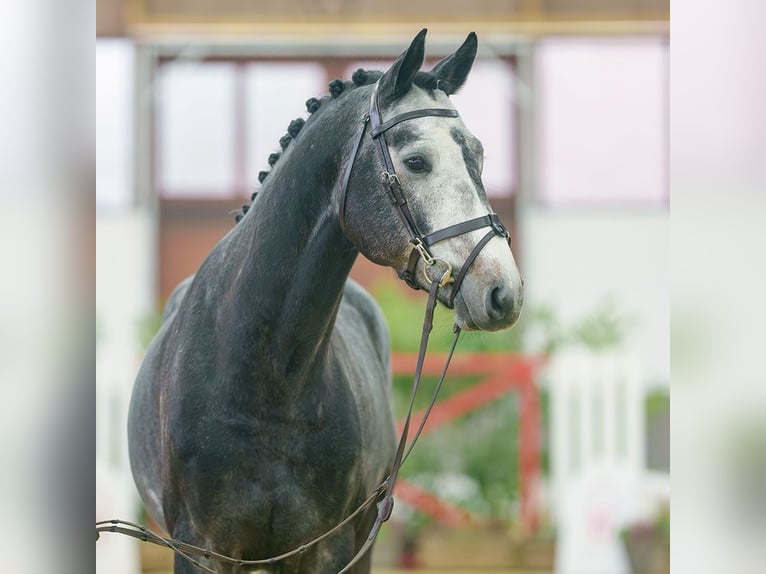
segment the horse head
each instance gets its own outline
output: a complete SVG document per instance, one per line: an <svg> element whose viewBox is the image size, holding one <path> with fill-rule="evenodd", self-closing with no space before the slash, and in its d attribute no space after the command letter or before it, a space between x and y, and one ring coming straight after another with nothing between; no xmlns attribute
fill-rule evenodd
<svg viewBox="0 0 766 574"><path fill-rule="evenodd" d="M360 252L374 262L391 267L413 287L427 289L436 274L444 274L445 281L438 293L439 300L449 308L454 308L456 322L462 329L492 331L510 327L519 317L523 296L523 283L503 227L491 209L482 182L483 146L462 122L449 98L466 80L476 55L477 39L473 32L455 52L441 61L429 73L420 71L424 56L425 29L388 70L379 77L371 93L370 113L373 125L366 132L374 137L360 137L358 148L352 151L348 172L342 186L341 219L346 234ZM413 258L413 249L423 256ZM459 280L448 283L457 273ZM417 245L425 237L425 246ZM487 235L487 228L497 230Z"/></svg>

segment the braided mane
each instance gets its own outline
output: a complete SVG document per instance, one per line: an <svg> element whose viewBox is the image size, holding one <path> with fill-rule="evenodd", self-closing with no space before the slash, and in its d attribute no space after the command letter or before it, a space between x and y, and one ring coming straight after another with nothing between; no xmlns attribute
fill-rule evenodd
<svg viewBox="0 0 766 574"><path fill-rule="evenodd" d="M281 150L270 154L268 158L268 163L270 167L274 166L293 140L297 138L299 133L307 121L311 121L313 115L326 102L340 96L344 91L353 89L357 87L373 84L384 74L380 71L366 70L359 68L352 76L351 82L337 79L329 83L329 94L318 99L314 97L309 98L305 104L310 117L306 120L300 117L291 121L287 128L287 132L278 140ZM420 71L415 77L414 84L422 88L430 90L440 89L448 95L451 93L451 87L448 82L430 73ZM250 197L250 203L244 205L236 213L234 220L238 223L250 209L258 194L259 190L255 190ZM259 171L258 180L262 184L269 174L270 170Z"/></svg>

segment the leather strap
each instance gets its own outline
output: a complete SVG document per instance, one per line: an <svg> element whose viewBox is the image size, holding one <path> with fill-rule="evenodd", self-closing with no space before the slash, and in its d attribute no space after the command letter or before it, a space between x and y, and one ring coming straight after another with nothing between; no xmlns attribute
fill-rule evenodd
<svg viewBox="0 0 766 574"><path fill-rule="evenodd" d="M215 572L200 563L194 556L204 558L211 561L240 566L273 565L287 558L304 553L309 549L321 541L332 535L345 526L373 503L382 493L387 483L384 481L356 510L335 526L314 539L288 552L269 558L257 560L247 560L235 558L177 540L161 536L138 524L118 519L96 522L96 536L98 541L101 532L109 532L127 535L142 541L170 548L177 554L207 572Z"/></svg>
<svg viewBox="0 0 766 574"><path fill-rule="evenodd" d="M417 283L416 274L417 264L420 256L416 249L413 247L410 252L406 269L400 274L400 278L410 287L416 290L420 290L421 286Z"/></svg>
<svg viewBox="0 0 766 574"><path fill-rule="evenodd" d="M357 133L349 160L347 163L341 185L340 192L339 219L340 226L343 232L346 232L345 220L346 200L346 193L355 161L364 135L365 130L370 118L368 113L363 116L362 123Z"/></svg>
<svg viewBox="0 0 766 574"><path fill-rule="evenodd" d="M450 305L454 305L454 301L458 291L467 272L470 267L483 248L496 234L495 230L491 229L476 245L463 264L452 286L452 290L450 296Z"/></svg>
<svg viewBox="0 0 766 574"><path fill-rule="evenodd" d="M496 213L491 213L468 221L452 225L427 235L423 239L423 243L429 247L435 243L485 227L502 228L503 232L508 235L501 223Z"/></svg>
<svg viewBox="0 0 766 574"><path fill-rule="evenodd" d="M454 337L443 369L439 380L434 390L432 397L426 410L422 418L416 433L411 442L409 447L402 460L402 465L407 460L414 447L421 435L426 423L435 404L448 370L458 342L461 331L460 327L456 323L453 326Z"/></svg>
<svg viewBox="0 0 766 574"><path fill-rule="evenodd" d="M374 138L401 122L425 116L452 117L459 117L457 110L440 108L426 108L428 109L415 110L402 113L387 121L374 127L371 132L371 136Z"/></svg>
<svg viewBox="0 0 766 574"><path fill-rule="evenodd" d="M422 237L405 198L389 152L384 130L377 133L372 139L377 143L380 156L383 161L385 170L383 174L385 178L394 205L408 233L411 240ZM370 110L369 114L370 118L371 133L379 129L382 124L378 93L379 83L376 83L371 93ZM418 116L409 112L411 118ZM428 110L416 110L423 113Z"/></svg>
<svg viewBox="0 0 766 574"><path fill-rule="evenodd" d="M436 306L436 296L439 291L439 281L432 281L428 293L428 299L425 316L423 320L423 330L420 337L420 345L414 377L412 383L412 392L409 405L394 459L387 480L386 491L378 504L378 514L363 545L347 565L337 574L346 574L372 547L383 523L389 519L394 508L394 488L399 477L399 471L405 458L409 455L425 425L426 420L437 398L435 393L410 448L405 452L412 415L423 369L423 365L428 347L428 339L433 328L433 319ZM449 355L444 370L445 375L457 342L456 338ZM437 389L442 387L440 382Z"/></svg>
<svg viewBox="0 0 766 574"><path fill-rule="evenodd" d="M388 478L352 513L336 526L309 542L281 555L259 560L248 560L238 559L173 539L160 536L137 524L117 519L96 522L96 536L98 541L100 533L105 532L124 534L143 541L170 548L178 555L204 571L214 573L212 569L201 563L198 558L239 566L273 565L285 559L305 552L310 548L338 531L371 505L382 493L383 497L377 504L378 514L369 534L360 548L351 560L338 574L346 574L371 548L383 523L389 519L393 508L393 493L401 465L408 458L421 434L431 411L435 403L453 356L461 330L455 325L454 329L455 335L443 370L428 407L409 446L405 451L410 426L429 338L433 325L433 315L437 303L438 281L433 281L430 286L415 374L413 380L413 388L407 415L394 460Z"/></svg>

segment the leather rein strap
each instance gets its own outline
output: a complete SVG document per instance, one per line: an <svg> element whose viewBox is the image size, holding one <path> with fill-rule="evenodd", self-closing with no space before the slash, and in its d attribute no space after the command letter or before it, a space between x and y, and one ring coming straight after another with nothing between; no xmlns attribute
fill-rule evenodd
<svg viewBox="0 0 766 574"><path fill-rule="evenodd" d="M389 475L375 490L370 496L342 521L332 528L314 539L292 550L270 558L255 560L238 559L174 539L161 536L136 523L117 519L96 522L96 536L97 540L102 532L118 533L157 545L167 547L196 567L208 573L215 574L213 569L200 561L222 563L242 567L273 565L283 560L303 554L318 543L339 531L369 507L378 498L376 519L365 541L350 561L338 574L346 574L371 548L383 523L390 518L394 503L393 492L401 466L412 451L424 428L445 378L458 341L461 330L455 325L454 336L449 353L440 377L425 413L408 448L406 447L415 401L420 384L422 370L430 334L433 324L433 316L437 301L436 297L439 287L439 281L433 281L430 287L410 401L406 418Z"/></svg>
<svg viewBox="0 0 766 574"><path fill-rule="evenodd" d="M418 392L429 336L433 326L433 316L437 301L436 297L439 289L439 280L433 280L429 290L429 298L427 303L412 390L408 411L388 477L384 483L386 487L383 498L377 503L377 516L365 542L352 559L338 574L346 574L372 547L383 523L389 519L392 513L394 504L393 492L396 484L401 466L419 438L438 395L438 392L445 377L459 337L460 329L455 325L455 337L441 376L426 412L423 417L417 432L408 450L406 448L415 400Z"/></svg>

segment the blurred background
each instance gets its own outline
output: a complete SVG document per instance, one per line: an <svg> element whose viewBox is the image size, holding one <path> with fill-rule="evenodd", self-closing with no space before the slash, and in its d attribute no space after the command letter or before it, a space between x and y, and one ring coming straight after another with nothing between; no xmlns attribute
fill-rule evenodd
<svg viewBox="0 0 766 574"><path fill-rule="evenodd" d="M344 0L263 2L236 0L99 0L97 5L96 80L97 184L96 215L97 519L146 520L127 465L125 419L133 379L168 296L234 224L233 215L258 187L258 177L291 119L305 116L305 100L327 94L327 84L361 67L385 69L423 26L427 27L426 68L454 50L471 30L479 35L479 54L465 88L452 99L486 151L484 181L491 203L512 233L514 252L525 280L525 306L519 326L504 334L466 334L437 409L438 415L402 472L394 519L384 528L373 559L377 570L418 569L434 571L602 573L667 572L669 549L669 346L668 2L660 0L565 0L374 2ZM396 281L393 272L360 259L351 275L370 290L384 309L392 336L396 408L404 410L425 298ZM96 544L98 572L169 571L172 555L160 549L106 535ZM432 346L436 364L452 336L447 311L437 317ZM423 393L425 403L435 380L428 378Z"/></svg>

